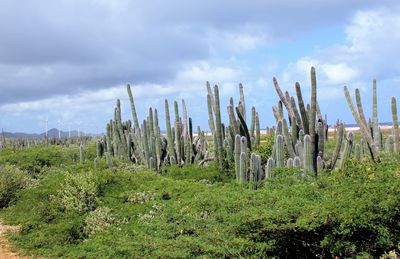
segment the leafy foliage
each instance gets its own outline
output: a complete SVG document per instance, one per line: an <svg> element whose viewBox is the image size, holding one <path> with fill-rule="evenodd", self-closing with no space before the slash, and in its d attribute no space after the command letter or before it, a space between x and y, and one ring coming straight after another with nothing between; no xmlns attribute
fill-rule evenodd
<svg viewBox="0 0 400 259"><path fill-rule="evenodd" d="M34 185L35 181L25 172L14 166L10 165L0 165L0 208L6 207L10 204L14 202L17 198L19 191L23 189Z"/></svg>
<svg viewBox="0 0 400 259"><path fill-rule="evenodd" d="M303 174L297 169L281 169L274 172L274 178L263 181L263 187L257 190L250 190L245 186L236 183L230 173L220 173L215 165L205 168L195 167L169 167L161 175L147 170L132 171L122 164L112 170L104 166L93 168L92 163L51 168L41 171L40 184L34 188L21 189L19 198L13 206L0 210L0 215L8 223L21 224L23 231L10 237L17 246L37 255L52 257L109 257L113 258L136 257L232 257L350 257L376 257L396 254L400 241L400 157L384 155L380 159L380 163L374 164L369 161L348 160L344 170L320 173L318 177Z"/></svg>

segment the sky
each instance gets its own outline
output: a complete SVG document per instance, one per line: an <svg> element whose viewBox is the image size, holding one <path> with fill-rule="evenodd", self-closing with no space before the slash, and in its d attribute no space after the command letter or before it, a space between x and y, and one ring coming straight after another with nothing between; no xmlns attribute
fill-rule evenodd
<svg viewBox="0 0 400 259"><path fill-rule="evenodd" d="M93 133L104 132L105 125L113 116L116 99L121 99L123 120L131 119L130 106L125 84L131 84L140 121L144 119L150 106L159 109L160 125L164 128L164 99L168 98L170 106L175 99L180 104L183 97L186 102L189 116L193 118L193 123L207 130L206 81L219 85L223 117L227 121L225 109L231 96L238 102L238 84L243 83L248 112L254 105L259 113L261 127L271 126L275 122L271 107L279 101L271 80L275 76L283 89L295 96L294 83L300 81L305 97L309 101L311 66L315 66L317 74L318 97L322 112L327 114L330 125L339 119L347 123L355 123L343 95L343 86L347 85L353 93L355 88L360 88L366 115L370 116L372 108L372 80L377 79L379 118L381 122L391 122L390 102L392 96L400 97L400 0L374 0L288 0L284 1L260 0L249 1L229 0L208 0L198 1L176 0L131 1L93 0L0 0L0 128L12 132L42 133L45 129L44 121L48 118L49 128L75 129L80 125L81 130Z"/></svg>

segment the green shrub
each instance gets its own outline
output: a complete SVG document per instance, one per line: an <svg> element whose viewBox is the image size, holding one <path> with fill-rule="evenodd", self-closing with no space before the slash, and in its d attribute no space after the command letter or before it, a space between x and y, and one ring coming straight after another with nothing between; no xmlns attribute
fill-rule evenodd
<svg viewBox="0 0 400 259"><path fill-rule="evenodd" d="M115 218L112 216L111 209L106 207L100 207L93 211L89 212L85 220L85 225L83 230L85 235L89 237L98 232L106 229L114 223L116 222Z"/></svg>
<svg viewBox="0 0 400 259"><path fill-rule="evenodd" d="M99 193L99 180L96 176L94 172L88 171L89 172L69 173L66 174L64 183L59 187L61 187L54 198L55 201L57 201L62 209L67 212L82 214L88 211L93 211L97 206L96 199Z"/></svg>
<svg viewBox="0 0 400 259"><path fill-rule="evenodd" d="M263 141L262 141L260 145L254 149L254 153L255 153L261 156L262 162L264 165L272 154L272 150L273 148L275 135L273 134L269 134L265 137L267 138Z"/></svg>
<svg viewBox="0 0 400 259"><path fill-rule="evenodd" d="M6 207L10 204L16 201L19 191L30 186L34 186L35 182L26 172L21 170L14 166L10 165L1 165L0 168L0 208Z"/></svg>
<svg viewBox="0 0 400 259"><path fill-rule="evenodd" d="M127 198L127 202L135 204L143 204L149 201L151 201L155 199L156 194L151 192L137 192L130 194Z"/></svg>

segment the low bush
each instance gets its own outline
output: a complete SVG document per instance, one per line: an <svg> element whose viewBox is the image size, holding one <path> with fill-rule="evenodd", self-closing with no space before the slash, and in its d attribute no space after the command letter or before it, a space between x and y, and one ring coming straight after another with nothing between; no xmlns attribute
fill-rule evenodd
<svg viewBox="0 0 400 259"><path fill-rule="evenodd" d="M99 187L99 179L95 173L91 171L86 172L72 173L67 172L63 183L57 193L54 197L54 201L58 203L62 210L68 213L75 213L82 214L88 211L93 211L96 207L97 203L96 200L100 190Z"/></svg>
<svg viewBox="0 0 400 259"><path fill-rule="evenodd" d="M0 165L0 208L6 207L10 204L14 203L16 200L20 191L25 188L35 186L35 181L30 177L28 173L19 169L15 166L9 165Z"/></svg>
<svg viewBox="0 0 400 259"><path fill-rule="evenodd" d="M85 220L85 225L83 229L84 234L89 237L98 232L106 229L114 223L116 222L115 218L113 217L111 213L111 209L110 209L106 207L100 207L93 211L88 214Z"/></svg>

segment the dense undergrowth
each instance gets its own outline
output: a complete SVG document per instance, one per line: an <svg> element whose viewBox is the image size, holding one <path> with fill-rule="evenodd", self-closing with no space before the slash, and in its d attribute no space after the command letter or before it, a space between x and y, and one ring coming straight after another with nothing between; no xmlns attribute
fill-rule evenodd
<svg viewBox="0 0 400 259"><path fill-rule="evenodd" d="M400 242L400 158L396 156L383 156L377 165L367 161L346 161L346 170L321 173L317 179L294 169L277 170L273 179L266 180L258 190L251 190L245 185L237 184L231 171L220 173L214 164L207 167L167 167L160 174L115 161L115 168L109 169L102 159L95 168L92 158L83 164L73 164L71 157L76 148L65 148L43 147L15 153L8 151L0 153L0 187L5 191L0 192L0 216L7 224L21 224L22 233L9 235L10 240L25 253L48 257L89 258L126 258L130 257L175 258L206 256L211 257L334 257L377 257L392 250L397 250Z"/></svg>

